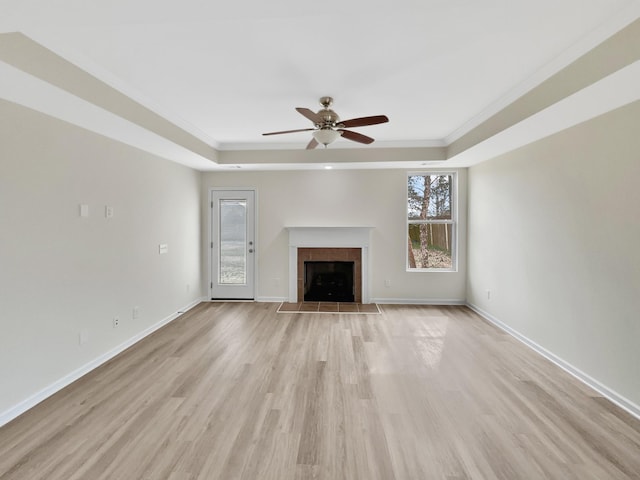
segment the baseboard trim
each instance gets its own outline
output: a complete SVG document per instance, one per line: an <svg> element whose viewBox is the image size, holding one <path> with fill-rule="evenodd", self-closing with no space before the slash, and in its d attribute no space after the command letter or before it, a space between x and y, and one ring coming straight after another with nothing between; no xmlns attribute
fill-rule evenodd
<svg viewBox="0 0 640 480"><path fill-rule="evenodd" d="M125 350L154 332L166 325L193 308L205 299L199 298L178 311L172 314L137 334L126 341L88 363L65 376L47 387L36 393L0 414L0 427L8 423L54 394L61 390L80 378L113 358Z"/></svg>
<svg viewBox="0 0 640 480"><path fill-rule="evenodd" d="M609 388L556 355L546 349L519 332L480 308L476 305L470 303L466 303L467 306L486 320L507 333L550 361L615 404L635 417L640 419L640 406Z"/></svg>
<svg viewBox="0 0 640 480"><path fill-rule="evenodd" d="M412 299L390 298L372 298L370 303L383 304L395 304L418 305L466 305L465 300L455 299Z"/></svg>
<svg viewBox="0 0 640 480"><path fill-rule="evenodd" d="M288 301L288 297L257 297L256 300L257 302L266 303L279 303L286 302Z"/></svg>
<svg viewBox="0 0 640 480"><path fill-rule="evenodd" d="M416 299L394 298L370 298L370 304L398 304L421 305L466 305L466 301L459 299ZM274 303L280 303L289 301L288 297L257 297L255 302Z"/></svg>

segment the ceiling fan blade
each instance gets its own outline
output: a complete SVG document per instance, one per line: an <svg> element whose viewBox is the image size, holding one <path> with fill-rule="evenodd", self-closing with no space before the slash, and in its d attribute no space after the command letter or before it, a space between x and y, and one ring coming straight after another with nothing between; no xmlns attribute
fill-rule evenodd
<svg viewBox="0 0 640 480"><path fill-rule="evenodd" d="M319 145L315 138L312 138L311 140L306 147L306 149L314 149Z"/></svg>
<svg viewBox="0 0 640 480"><path fill-rule="evenodd" d="M355 118L339 122L338 126L348 128L364 126L379 124L388 122L389 120L387 116L383 115L374 116Z"/></svg>
<svg viewBox="0 0 640 480"><path fill-rule="evenodd" d="M296 110L297 111L315 124L319 124L322 123L322 119L318 114L307 108L299 107L297 107Z"/></svg>
<svg viewBox="0 0 640 480"><path fill-rule="evenodd" d="M369 144L374 142L374 139L372 138L353 131L339 129L338 131L341 132L342 137L347 139L353 141L365 144Z"/></svg>
<svg viewBox="0 0 640 480"><path fill-rule="evenodd" d="M309 131L316 130L313 128L307 128L305 129L297 129L293 130L281 131L265 133L261 134L264 136L275 135L292 133L299 132Z"/></svg>

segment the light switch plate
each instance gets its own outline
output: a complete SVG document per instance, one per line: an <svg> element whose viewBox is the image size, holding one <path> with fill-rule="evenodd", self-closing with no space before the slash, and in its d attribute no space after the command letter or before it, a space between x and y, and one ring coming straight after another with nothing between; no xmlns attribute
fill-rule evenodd
<svg viewBox="0 0 640 480"><path fill-rule="evenodd" d="M159 254L167 254L168 252L168 245L166 244L160 244L159 247Z"/></svg>
<svg viewBox="0 0 640 480"><path fill-rule="evenodd" d="M89 333L87 329L82 329L79 334L79 345L81 346L87 343L89 339Z"/></svg>
<svg viewBox="0 0 640 480"><path fill-rule="evenodd" d="M80 217L88 217L89 215L89 206L86 204L80 204Z"/></svg>

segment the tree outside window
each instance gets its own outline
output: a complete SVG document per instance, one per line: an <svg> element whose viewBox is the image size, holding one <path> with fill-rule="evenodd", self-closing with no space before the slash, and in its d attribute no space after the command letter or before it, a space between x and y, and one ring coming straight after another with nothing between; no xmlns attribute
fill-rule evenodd
<svg viewBox="0 0 640 480"><path fill-rule="evenodd" d="M407 265L410 270L435 269L454 270L455 225L454 202L454 187L455 173L422 173L408 175L408 187L407 208L408 216Z"/></svg>

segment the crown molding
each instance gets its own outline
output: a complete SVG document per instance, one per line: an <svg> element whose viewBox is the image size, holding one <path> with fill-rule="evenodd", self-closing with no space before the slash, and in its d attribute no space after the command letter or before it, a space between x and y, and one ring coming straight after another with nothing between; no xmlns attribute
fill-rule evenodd
<svg viewBox="0 0 640 480"><path fill-rule="evenodd" d="M218 149L220 152L227 151L250 151L273 150L299 150L305 146L311 138L308 136L301 137L299 142L228 142L220 143ZM366 148L370 149L389 148L445 148L447 145L443 139L436 139L430 140L409 140L387 141L377 141ZM345 141L343 142L331 144L327 149L359 149L364 148L360 143ZM320 146L316 148L322 149Z"/></svg>

